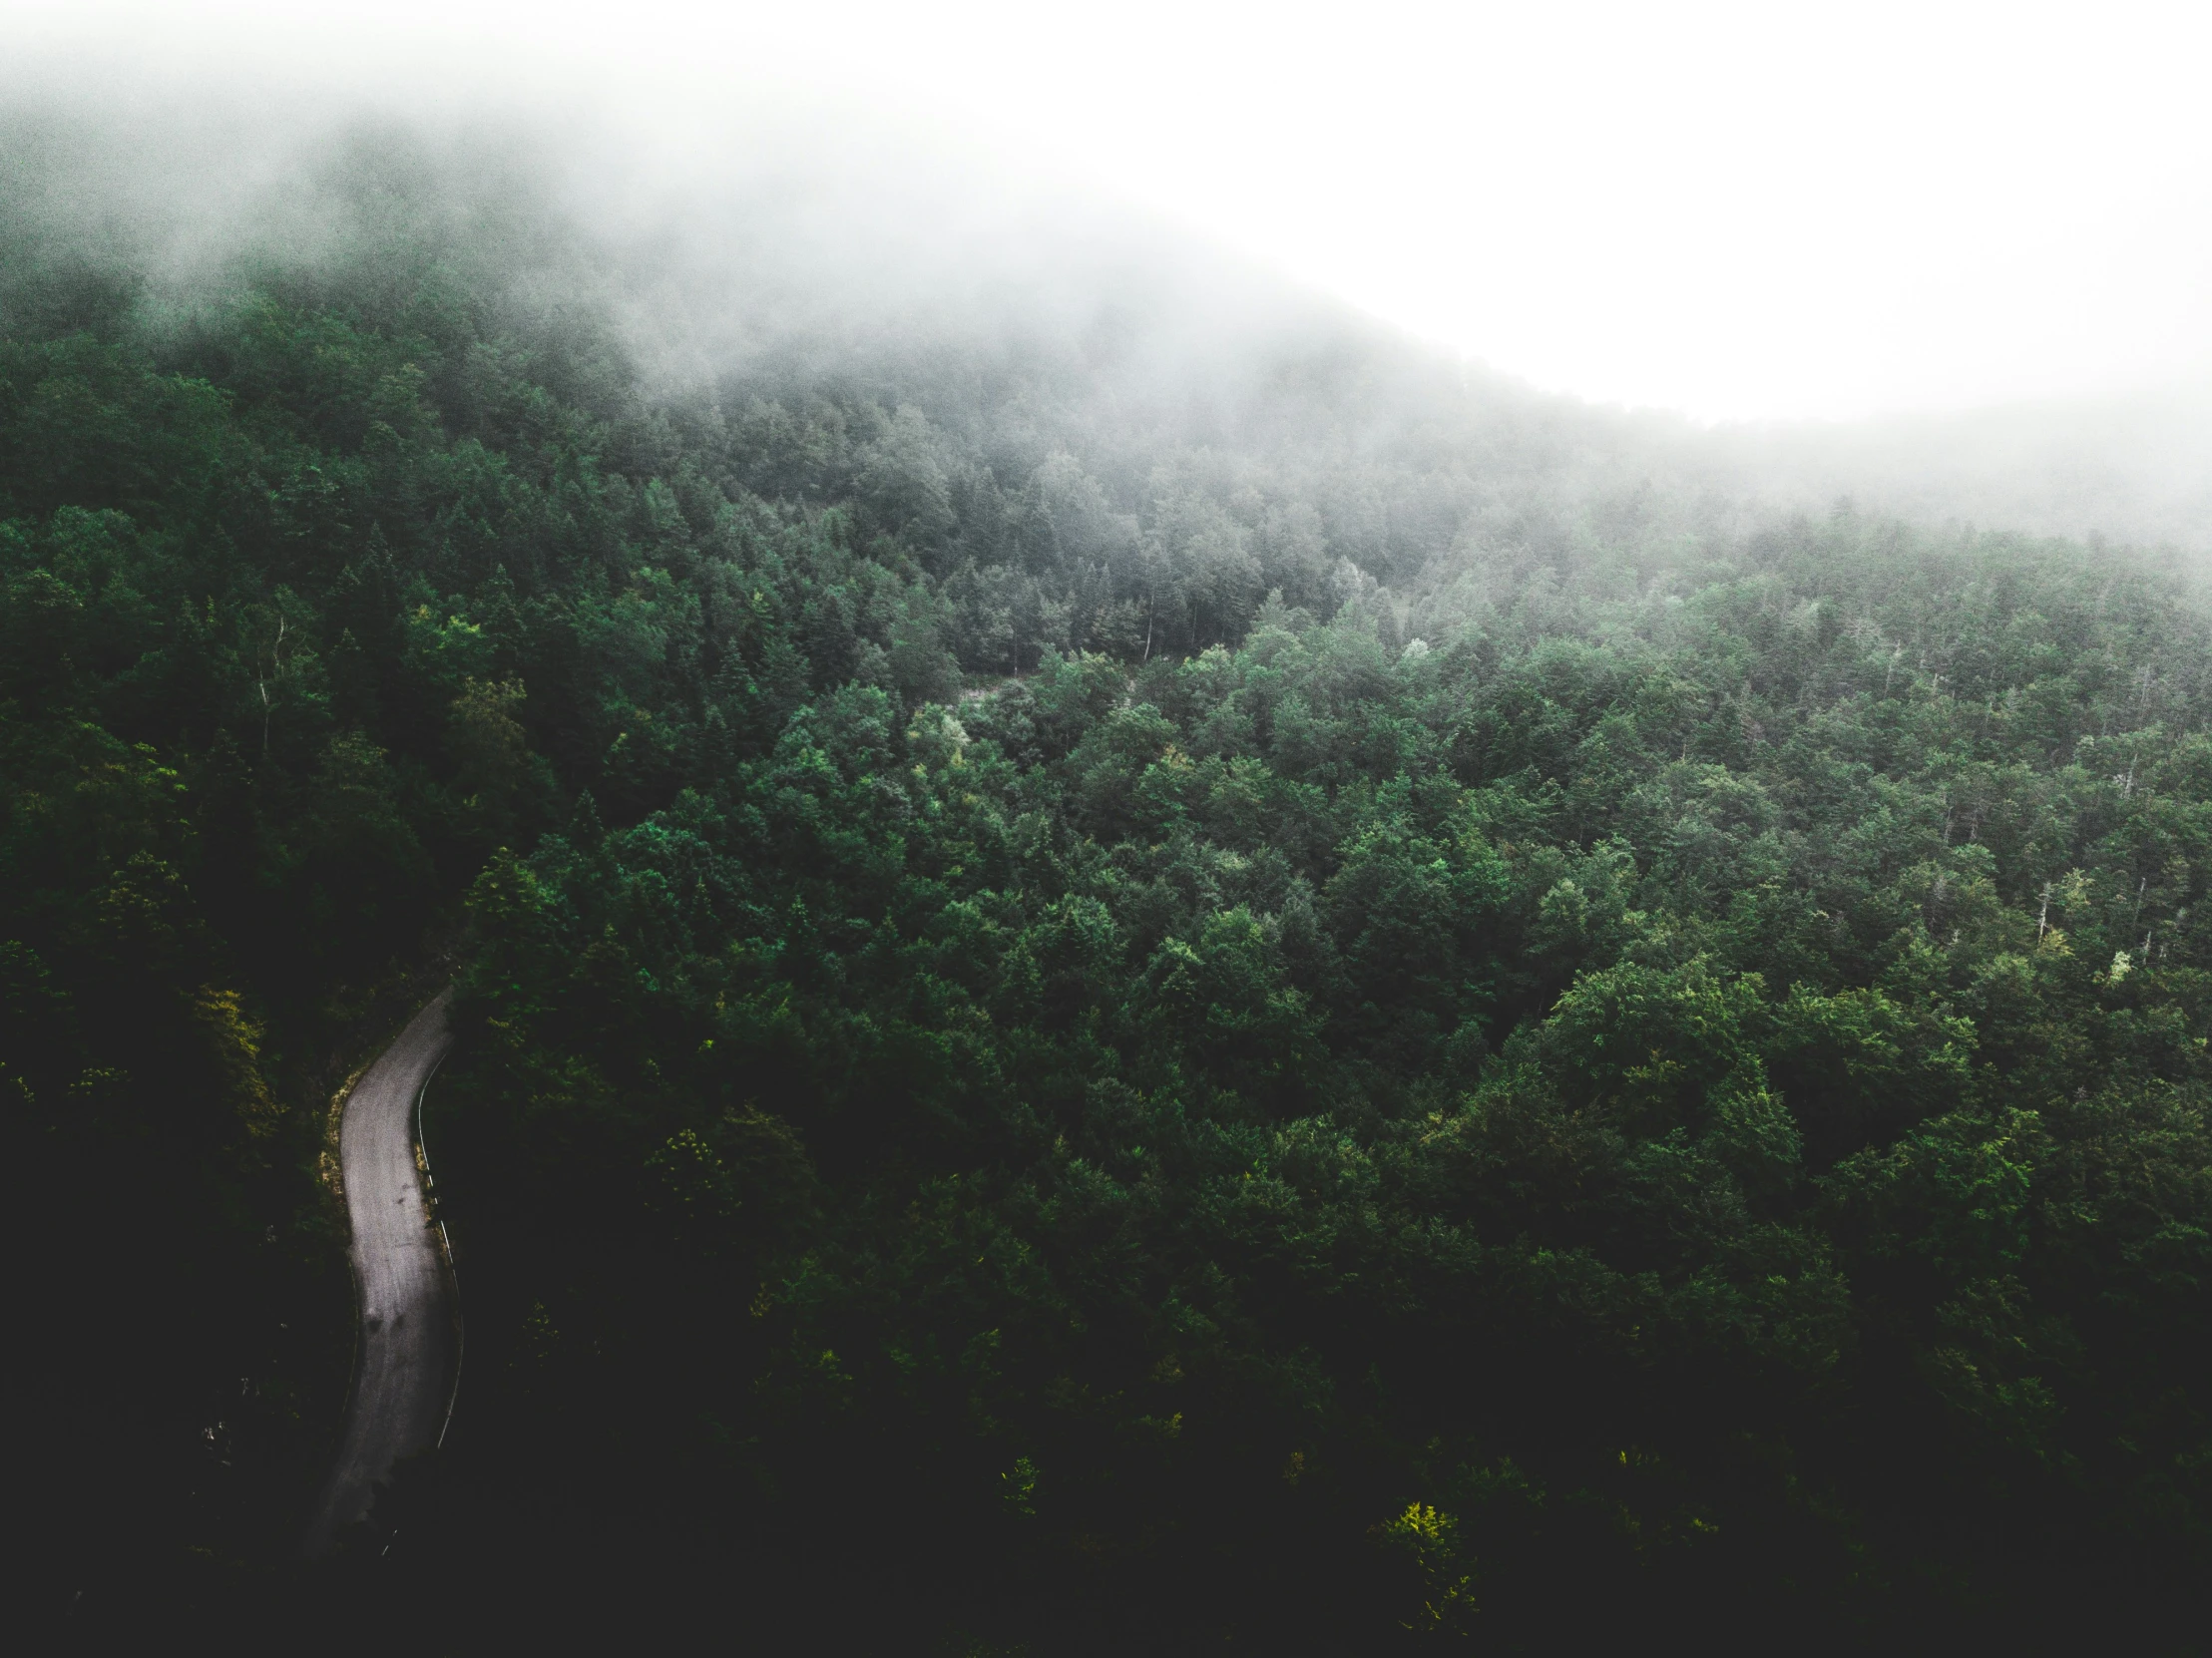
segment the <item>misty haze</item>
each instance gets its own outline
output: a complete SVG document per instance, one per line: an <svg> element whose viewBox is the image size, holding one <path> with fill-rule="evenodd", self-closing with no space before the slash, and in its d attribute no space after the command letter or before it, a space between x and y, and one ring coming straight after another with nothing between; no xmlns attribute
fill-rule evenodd
<svg viewBox="0 0 2212 1658"><path fill-rule="evenodd" d="M182 1644L1045 1655L1196 1652L2199 1650L2212 1593L2212 216L2179 74L2196 44L2156 18L1660 13L1001 12L339 8L315 24L237 4L20 8L21 59L0 73L0 1071L19 1312L6 1368L24 1650Z"/></svg>

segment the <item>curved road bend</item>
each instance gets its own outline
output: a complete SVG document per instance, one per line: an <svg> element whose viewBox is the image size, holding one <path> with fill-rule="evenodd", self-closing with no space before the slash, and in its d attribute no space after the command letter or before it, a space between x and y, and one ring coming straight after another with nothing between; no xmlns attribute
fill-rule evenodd
<svg viewBox="0 0 2212 1658"><path fill-rule="evenodd" d="M375 1482L388 1478L393 1462L437 1443L446 1416L457 1357L454 1295L418 1172L415 1152L416 1100L451 1040L445 1018L448 995L443 993L424 1008L356 1082L344 1109L340 1137L342 1178L349 1214L360 1331L356 1372L337 1461L304 1543L309 1556L328 1552L343 1527L367 1516Z"/></svg>

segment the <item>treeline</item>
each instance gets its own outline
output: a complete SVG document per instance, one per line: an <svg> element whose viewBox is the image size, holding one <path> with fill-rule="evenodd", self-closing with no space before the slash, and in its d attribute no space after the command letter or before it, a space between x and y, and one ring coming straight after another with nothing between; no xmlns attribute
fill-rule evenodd
<svg viewBox="0 0 2212 1658"><path fill-rule="evenodd" d="M2212 808L2208 613L2193 576L2151 556L1831 517L1751 525L1588 417L1475 383L1334 324L1275 341L1196 397L1106 330L747 361L707 388L656 389L609 318L516 273L590 255L559 223L386 145L339 155L316 189L355 224L345 257L256 258L186 308L127 265L19 234L0 294L0 1060L31 1313L8 1375L18 1417L56 1423L29 1474L47 1580L93 1610L268 1599L342 1398L348 1305L321 1106L364 1022L436 954L460 961L459 1045L429 1124L466 1283L471 1367L448 1453L401 1475L355 1561L383 1603L510 1622L668 1607L830 1642L985 1650L1173 1650L1228 1641L1360 1651L1415 1637L1539 1650L1628 1634L1852 1647L2036 1636L2194 1611L2206 1561L2211 917L2201 917Z"/></svg>

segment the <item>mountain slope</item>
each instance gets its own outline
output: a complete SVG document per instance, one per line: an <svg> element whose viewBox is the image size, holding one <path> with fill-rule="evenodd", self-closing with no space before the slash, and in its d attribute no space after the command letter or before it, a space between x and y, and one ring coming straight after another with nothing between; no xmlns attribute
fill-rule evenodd
<svg viewBox="0 0 2212 1658"><path fill-rule="evenodd" d="M663 250L573 210L524 153L376 131L314 151L235 231L183 254L128 221L86 236L16 213L0 357L7 1107L39 1300L13 1403L75 1401L33 1485L68 1518L43 1545L99 1617L272 1595L267 1538L294 1535L337 1413L328 1354L346 1328L334 1213L315 1186L329 1058L434 949L463 958L434 1131L471 1247L471 1385L444 1456L400 1480L381 1513L395 1614L551 1620L744 1604L749 1628L1079 1651L1245 1641L1367 1650L1414 1633L1524 1647L1695 1626L1714 1643L1984 1638L2189 1610L2203 1581L2206 895L2206 596L2178 558L1762 504L1677 423L1592 412L1448 366L1354 318L1192 261L1104 269L1066 239L963 284L837 289L780 309L772 250L713 284L718 233ZM184 1285L220 1285L220 1315L183 1332Z"/></svg>

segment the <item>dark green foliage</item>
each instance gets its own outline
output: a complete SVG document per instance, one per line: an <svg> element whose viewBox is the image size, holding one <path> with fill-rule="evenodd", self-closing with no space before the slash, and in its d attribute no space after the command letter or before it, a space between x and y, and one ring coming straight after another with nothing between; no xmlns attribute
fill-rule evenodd
<svg viewBox="0 0 2212 1658"><path fill-rule="evenodd" d="M395 1583L466 1602L619 1609L636 1573L674 1573L828 1643L881 1627L1050 1652L1258 1644L1367 1651L1415 1636L1547 1651L1619 1634L1843 1646L2067 1632L2121 1604L2148 1621L2192 1608L2207 1559L2212 961L2212 617L2196 584L2154 557L1834 518L1741 530L1686 494L1608 495L1556 425L1417 374L1379 344L1366 377L1318 346L1204 419L1124 418L1059 345L886 356L867 377L753 366L697 398L651 396L604 326L534 305L397 176L346 262L251 270L180 328L50 279L12 286L0 356L0 1073L40 1334L10 1371L20 1411L72 1396L65 1445L118 1463L51 1546L68 1569L119 1584L198 1547L274 1559L249 1520L178 1499L205 1389L299 1305L331 1332L332 1212L313 1190L318 1064L381 985L458 937L462 1043L435 1092L430 1133L464 1251L471 1366L450 1452L397 1484ZM305 1467L336 1401L299 1398L257 1453ZM275 1477L234 1501L273 1535L300 1498ZM262 1356L260 1396L306 1387L306 1358ZM510 249L560 240L494 214Z"/></svg>

